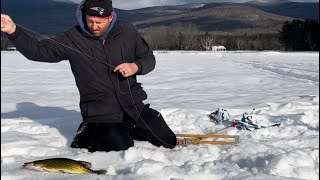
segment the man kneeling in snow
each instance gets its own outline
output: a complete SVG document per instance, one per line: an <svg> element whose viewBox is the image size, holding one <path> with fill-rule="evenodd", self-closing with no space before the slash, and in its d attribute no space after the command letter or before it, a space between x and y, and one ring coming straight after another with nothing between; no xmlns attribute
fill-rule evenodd
<svg viewBox="0 0 320 180"><path fill-rule="evenodd" d="M76 13L78 25L58 36L54 38L39 41L25 33L22 28L17 26L9 16L1 14L1 31L7 33L8 37L17 49L26 57L31 60L43 62L58 62L68 59L80 94L80 107L83 120L73 141L70 147L77 148L86 148L91 152L98 151L125 150L134 145L133 139L147 141L156 146L163 146L167 148L175 148L177 139L175 135L167 125L160 113L146 105L142 101L148 98L146 93L136 79L136 75L143 75L152 71L155 66L155 57L145 41L131 24L123 22L117 20L117 15L113 9L111 0L85 0L79 4Z"/></svg>

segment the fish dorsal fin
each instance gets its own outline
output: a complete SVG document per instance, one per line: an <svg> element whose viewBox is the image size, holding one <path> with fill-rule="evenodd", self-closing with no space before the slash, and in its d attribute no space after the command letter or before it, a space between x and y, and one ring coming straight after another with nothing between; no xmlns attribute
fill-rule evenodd
<svg viewBox="0 0 320 180"><path fill-rule="evenodd" d="M89 162L83 161L79 161L83 166L87 168L91 168L92 166L93 165Z"/></svg>

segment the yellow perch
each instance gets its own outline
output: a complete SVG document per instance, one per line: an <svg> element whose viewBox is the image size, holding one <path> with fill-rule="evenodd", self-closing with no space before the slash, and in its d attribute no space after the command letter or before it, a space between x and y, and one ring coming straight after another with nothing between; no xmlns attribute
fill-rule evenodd
<svg viewBox="0 0 320 180"><path fill-rule="evenodd" d="M108 172L105 170L91 170L91 163L89 162L82 161L78 161L66 158L51 158L53 159L36 160L38 161L28 162L24 163L23 167L29 169L41 171L50 172L70 173L75 174L105 174Z"/></svg>

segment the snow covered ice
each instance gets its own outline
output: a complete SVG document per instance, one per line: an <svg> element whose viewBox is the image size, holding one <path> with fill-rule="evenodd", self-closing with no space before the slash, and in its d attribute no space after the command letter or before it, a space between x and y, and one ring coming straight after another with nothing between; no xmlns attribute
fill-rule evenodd
<svg viewBox="0 0 320 180"><path fill-rule="evenodd" d="M157 148L146 142L135 141L135 146L125 151L89 153L86 149L73 149L69 147L81 120L78 104L79 96L68 62L64 61L56 64L42 63L27 60L18 52L9 52L1 51L1 179L27 179L31 180L54 179L69 179L74 180L97 179L181 180L258 179L302 179L315 180L319 178L319 52L226 52L156 51L157 66L155 70L147 75L137 77L150 97L144 103L150 103L151 107L160 111L168 124L175 133L185 133L200 134L213 133L223 128L223 125L216 125L206 116L218 108L226 108L233 118L240 118L242 114L255 108L254 120L259 124L266 125L282 123L281 127L273 127L251 131L238 130L234 128L227 128L218 134L240 135L240 143L236 145L192 145L186 148L166 149L162 147ZM61 157L91 162L93 169L108 169L107 175L82 175L38 172L21 168L24 162L56 157Z"/></svg>

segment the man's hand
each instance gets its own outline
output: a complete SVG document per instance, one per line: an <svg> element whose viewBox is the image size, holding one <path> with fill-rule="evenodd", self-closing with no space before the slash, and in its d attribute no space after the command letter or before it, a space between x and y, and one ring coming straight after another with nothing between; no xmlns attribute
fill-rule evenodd
<svg viewBox="0 0 320 180"><path fill-rule="evenodd" d="M12 20L10 17L10 16L3 14L1 14L1 31L6 33L10 34L14 33L16 29L16 25Z"/></svg>
<svg viewBox="0 0 320 180"><path fill-rule="evenodd" d="M115 66L114 72L119 71L123 76L124 77L128 77L134 75L138 70L138 66L134 63L123 63L121 64L116 67Z"/></svg>

